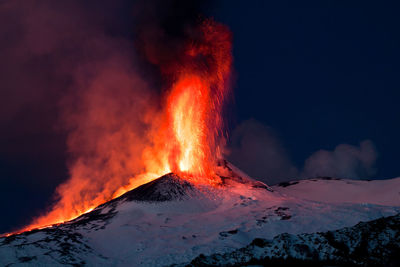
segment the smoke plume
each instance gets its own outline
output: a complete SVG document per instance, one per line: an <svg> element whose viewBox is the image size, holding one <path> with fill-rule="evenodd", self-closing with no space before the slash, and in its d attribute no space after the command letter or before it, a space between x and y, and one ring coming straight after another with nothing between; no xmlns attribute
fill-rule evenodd
<svg viewBox="0 0 400 267"><path fill-rule="evenodd" d="M13 125L15 119L22 113L40 123L24 124L7 131L10 137L15 136L15 132L40 134L57 132L66 137L69 178L57 188L53 204L43 216L36 219L33 226L69 219L92 207L113 197L117 189L125 185L140 182L141 177L135 176L147 169L142 158L144 148L152 145L151 131L160 124L160 111L165 93L170 82L168 74L175 60L185 47L183 41L189 37L194 40L199 33L195 27L200 20L200 11L203 1L115 1L106 4L95 1L28 1L5 1L0 3L0 22L8 27L2 27L0 33L2 41L0 52L4 64L0 64L0 78L2 82L2 98L7 100L0 108L0 119L3 125ZM54 149L49 148L49 157L53 157ZM131 19L128 23L119 17ZM10 149L16 153L17 147Z"/></svg>
<svg viewBox="0 0 400 267"><path fill-rule="evenodd" d="M332 177L352 179L367 179L372 177L376 172L375 164L377 157L377 153L374 144L369 140L362 141L359 146L355 146L347 144L339 144L333 151L325 150L320 150L315 152L305 160L304 166L299 170L291 160L283 145L272 129L253 119L243 122L234 129L229 147L229 153L227 156L231 161L250 175L267 183L272 185L277 183L301 178Z"/></svg>
<svg viewBox="0 0 400 267"><path fill-rule="evenodd" d="M334 151L320 150L314 153L306 160L302 176L305 177L312 177L325 176L352 179L364 179L371 178L376 172L375 164L377 157L377 152L371 140L366 140L361 142L359 146L354 146L346 144L341 144L335 147Z"/></svg>

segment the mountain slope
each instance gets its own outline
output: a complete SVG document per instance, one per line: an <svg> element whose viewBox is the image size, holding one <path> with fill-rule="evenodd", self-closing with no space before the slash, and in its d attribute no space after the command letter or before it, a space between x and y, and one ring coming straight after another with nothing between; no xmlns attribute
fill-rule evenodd
<svg viewBox="0 0 400 267"><path fill-rule="evenodd" d="M265 266L275 264L286 266L333 266L400 266L400 214L367 222L360 223L355 226L333 231L318 233L294 235L286 234L280 234L271 240L261 239L255 239L247 246L229 253L221 254L215 254L208 256L201 255L197 257L189 264L184 264L181 266L241 266L253 264L261 264Z"/></svg>
<svg viewBox="0 0 400 267"><path fill-rule="evenodd" d="M351 180L326 177L324 178L318 178L282 183L272 187L276 190L283 194L294 197L315 201L319 201L329 203L342 203L346 202L351 203L365 203L390 206L400 205L400 178L389 179L385 180Z"/></svg>
<svg viewBox="0 0 400 267"><path fill-rule="evenodd" d="M117 201L121 199L128 201L155 201L160 202L165 201L184 200L194 196L199 193L197 189L190 183L185 180L181 179L177 174L170 173L148 183L142 185L118 198Z"/></svg>
<svg viewBox="0 0 400 267"><path fill-rule="evenodd" d="M271 239L280 234L285 233L292 235L336 230L345 227L353 226L359 222L397 214L400 210L400 204L388 206L365 203L325 203L321 201L312 201L280 193L276 186L273 190L266 185L247 177L228 163L221 163L219 173L223 182L219 187L196 186L173 174L169 174L137 188L67 223L4 238L0 238L0 265L20 264L49 266L53 265L122 266L161 266L189 262L201 254L205 255L230 253L246 246L256 238Z"/></svg>

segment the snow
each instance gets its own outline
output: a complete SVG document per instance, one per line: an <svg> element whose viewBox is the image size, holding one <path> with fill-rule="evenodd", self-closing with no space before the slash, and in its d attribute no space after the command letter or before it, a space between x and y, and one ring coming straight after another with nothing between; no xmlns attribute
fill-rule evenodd
<svg viewBox="0 0 400 267"><path fill-rule="evenodd" d="M0 265L20 263L23 259L25 264L48 266L49 265L83 262L90 266L104 265L109 266L162 266L187 262L202 254L227 253L247 245L256 238L271 239L279 234L285 233L292 234L312 233L320 231L334 230L354 225L361 221L367 221L399 213L400 209L398 194L400 179L376 181L320 180L307 180L285 187L275 185L273 192L256 186L254 181L245 182L247 178L238 178L237 170L231 168L226 173L236 177L219 188L196 188L196 194L185 194L169 201L129 201L123 197L101 206L84 216L61 226L16 236L14 240L0 238ZM170 186L177 186L170 182Z"/></svg>
<svg viewBox="0 0 400 267"><path fill-rule="evenodd" d="M339 230L333 231L293 235L285 233L277 236L270 240L258 238L253 240L250 244L234 251L222 254L215 253L209 256L200 255L191 261L177 266L248 266L248 263L260 263L264 266L275 266L279 263L292 266L368 266L397 266L400 259L398 252L400 249L400 236L399 234L400 214L397 215L360 223L352 227L347 227ZM290 258L290 262L284 261Z"/></svg>
<svg viewBox="0 0 400 267"><path fill-rule="evenodd" d="M383 180L374 180L370 181L364 180L328 179L314 179L302 180L289 183L284 186L273 186L273 189L278 191L283 194L289 196L304 199L329 203L365 203L390 206L400 206L400 177L398 178Z"/></svg>

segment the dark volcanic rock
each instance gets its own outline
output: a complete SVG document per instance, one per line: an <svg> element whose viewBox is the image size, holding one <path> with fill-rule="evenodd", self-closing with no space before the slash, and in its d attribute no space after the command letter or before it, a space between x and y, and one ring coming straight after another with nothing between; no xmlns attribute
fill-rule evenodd
<svg viewBox="0 0 400 267"><path fill-rule="evenodd" d="M244 266L253 264L265 266L277 266L278 264L284 266L400 266L400 214L397 215L368 222L363 222L351 227L344 228L339 230L320 233L304 234L295 235L287 234L282 234L277 236L272 240L268 240L260 238L254 239L252 243L247 246L229 253L221 254L214 254L209 256L201 255L195 258L191 263L185 266Z"/></svg>
<svg viewBox="0 0 400 267"><path fill-rule="evenodd" d="M293 185L295 185L299 183L298 181L295 181L291 182L282 182L278 184L278 186L283 187L287 187Z"/></svg>
<svg viewBox="0 0 400 267"><path fill-rule="evenodd" d="M194 195L197 191L192 184L187 181L182 179L177 175L173 173L169 173L157 179L145 184L138 187L122 195L119 199L123 199L127 201L148 201L152 202L157 201L164 201L183 200Z"/></svg>

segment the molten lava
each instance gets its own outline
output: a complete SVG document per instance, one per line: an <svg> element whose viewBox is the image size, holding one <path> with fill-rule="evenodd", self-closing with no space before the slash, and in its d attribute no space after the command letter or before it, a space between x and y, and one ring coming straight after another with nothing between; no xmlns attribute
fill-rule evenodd
<svg viewBox="0 0 400 267"><path fill-rule="evenodd" d="M144 150L143 159L148 174L156 174L154 178L158 177L170 172L176 173L195 183L209 184L214 185L219 182L219 178L214 174L217 159L221 158L225 139L222 110L230 89L229 85L232 61L231 52L231 34L226 27L208 19L201 26L201 36L189 41L184 54L178 59L176 64L167 66L162 70L172 81L165 98L164 111L161 116L162 123L158 125L152 134L152 145ZM127 190L133 189L130 185Z"/></svg>
<svg viewBox="0 0 400 267"><path fill-rule="evenodd" d="M73 219L103 203L124 193L140 185L170 172L176 173L195 183L215 185L220 181L214 172L217 159L221 157L224 141L224 130L222 111L228 95L232 60L231 55L231 34L226 27L211 20L206 20L188 40L182 55L172 64L161 66L161 71L168 82L164 95L162 109L154 119L147 136L150 141L142 152L141 161L145 172L124 178L121 174L117 179L110 175L85 172L85 160L76 161L71 172L71 179L57 188L58 201L47 214L38 218L30 225L23 229L23 231L60 223ZM118 157L124 148L113 147L112 157L107 158L107 162L117 161L124 157ZM87 182L85 175L91 175L101 177L108 177L106 181L99 178L95 184ZM107 173L112 173L120 169L113 168L114 164L109 164ZM113 135L104 137L102 142L115 139L115 129ZM121 136L129 135L129 127L120 127L125 133Z"/></svg>

